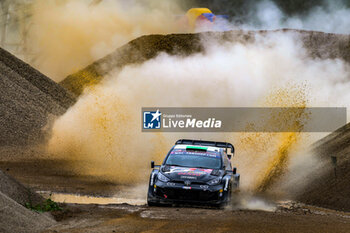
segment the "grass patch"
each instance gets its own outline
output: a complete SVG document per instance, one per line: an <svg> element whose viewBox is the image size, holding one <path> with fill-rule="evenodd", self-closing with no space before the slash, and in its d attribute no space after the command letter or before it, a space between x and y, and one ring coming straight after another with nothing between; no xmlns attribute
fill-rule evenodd
<svg viewBox="0 0 350 233"><path fill-rule="evenodd" d="M49 197L49 198L45 200L42 204L38 204L34 205L30 202L26 203L25 206L27 208L34 211L41 212L58 211L62 210L62 209L59 205L59 204L55 202Z"/></svg>

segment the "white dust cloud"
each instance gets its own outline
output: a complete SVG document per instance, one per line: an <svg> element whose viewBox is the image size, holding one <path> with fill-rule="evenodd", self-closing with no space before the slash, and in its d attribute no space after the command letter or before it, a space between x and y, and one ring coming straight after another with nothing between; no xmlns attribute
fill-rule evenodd
<svg viewBox="0 0 350 233"><path fill-rule="evenodd" d="M343 1L331 0L322 2L322 4L314 6L305 13L301 14L295 14L291 16L287 16L273 1L261 1L251 6L244 19L245 20L239 20L233 17L233 21L241 23L232 23L230 28L232 29L239 28L257 30L261 29L265 30L272 29L288 28L336 33L350 34L350 10ZM290 1L287 5L293 5Z"/></svg>
<svg viewBox="0 0 350 233"><path fill-rule="evenodd" d="M293 153L289 162L288 168L283 176L279 179L271 190L274 193L281 197L293 199L293 197L300 195L307 186L311 184L312 180L313 179L309 179L313 177L322 176L326 172L330 170L329 165L328 167L329 161L327 160L321 160L317 154L315 154L307 148L301 148L301 149Z"/></svg>
<svg viewBox="0 0 350 233"><path fill-rule="evenodd" d="M90 1L82 0L49 1L45 0L34 0L31 9L31 21L27 44L28 44L35 55L35 59L31 62L36 68L56 81L61 81L68 75L81 69L98 59L110 53L119 47L133 39L146 34L164 34L178 31L178 25L176 20L174 20L174 16L178 14L184 14L176 4L176 1L165 1L157 0L147 1L147 5L140 2L131 2L119 0ZM95 4L92 2L100 2Z"/></svg>
<svg viewBox="0 0 350 233"><path fill-rule="evenodd" d="M272 35L258 38L255 43L243 45L238 43L214 44L208 45L205 53L182 58L163 54L140 65L127 66L122 70L111 74L98 85L86 90L77 103L55 122L48 148L53 155L78 161L76 173L92 175L122 183L147 181L150 169L149 164L150 160L155 160L159 164L177 138L194 138L232 141L236 146L236 156L233 161L241 174L242 190L253 190L258 187L257 180L263 180L272 161L281 160L280 152L287 153L287 158L281 162L288 164L290 154L298 149L302 141L300 134L247 134L235 133L217 134L193 133L189 134L169 133L141 133L141 107L149 106L170 107L229 107L260 106L330 106L346 106L349 98L349 67L341 60L315 60L307 57L305 52L292 34L276 33Z"/></svg>
<svg viewBox="0 0 350 233"><path fill-rule="evenodd" d="M263 211L272 212L276 211L277 207L276 205L265 200L261 198L249 196L242 196L239 198L239 202L236 208L254 210L258 210Z"/></svg>
<svg viewBox="0 0 350 233"><path fill-rule="evenodd" d="M25 57L27 62L54 80L61 81L67 76L83 68L131 40L145 34L163 34L184 32L187 24L183 17L188 9L178 3L186 1L166 1L158 0L136 1L114 0L103 0L99 1L91 0L33 0L18 8L12 9L20 16L15 23L8 28L8 35L14 34L7 40L18 41L18 45L25 54L19 54L11 47L6 47L19 57ZM322 5L316 6L304 14L297 14L289 17L271 1L259 1L250 7L242 19L232 14L232 22L228 25L226 21L209 30L248 29L258 30L263 29L291 28L340 33L350 33L350 9L341 1L325 1ZM214 14L221 14L220 9ZM221 3L222 7L227 7L226 5ZM17 35L22 30L21 35Z"/></svg>

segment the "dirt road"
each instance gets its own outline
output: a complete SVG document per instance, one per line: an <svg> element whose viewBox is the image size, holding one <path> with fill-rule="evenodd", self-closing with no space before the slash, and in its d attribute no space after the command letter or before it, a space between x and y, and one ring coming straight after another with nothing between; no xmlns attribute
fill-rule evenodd
<svg viewBox="0 0 350 233"><path fill-rule="evenodd" d="M182 206L168 207L148 207L144 205L113 204L103 205L89 204L85 205L77 204L65 204L63 211L53 212L57 223L43 232L260 232L350 232L350 213L336 211L309 206L297 203L288 202L286 203L277 203L275 208L268 211L252 210L259 207L229 207L225 209L217 209ZM98 195L109 196L116 193L120 187L116 184L94 180L87 177L80 177L68 172L68 168L64 161L34 160L11 161L0 162L0 168L37 191L42 190L64 193L72 193L77 195Z"/></svg>
<svg viewBox="0 0 350 233"><path fill-rule="evenodd" d="M343 213L326 210L307 208L306 206L288 207L279 207L273 212L249 210L233 210L227 209L223 210L213 209L182 207L155 207L120 205L71 205L66 207L63 212L56 213L56 218L59 222L58 225L52 227L44 232L270 232L350 232L350 215Z"/></svg>

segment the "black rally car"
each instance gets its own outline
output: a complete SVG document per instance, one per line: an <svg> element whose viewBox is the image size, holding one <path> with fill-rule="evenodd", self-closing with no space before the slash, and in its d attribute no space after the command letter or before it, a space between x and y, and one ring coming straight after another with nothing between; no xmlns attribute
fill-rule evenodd
<svg viewBox="0 0 350 233"><path fill-rule="evenodd" d="M163 165L155 165L152 160L151 165L152 171L150 177L147 200L148 205L165 204L180 202L215 205L220 206L226 204L230 201L232 191L238 190L240 175L236 173L236 168L232 168L231 163L231 159L234 154L234 148L231 143L223 142L205 141L199 140L179 139L168 153L162 164Z"/></svg>

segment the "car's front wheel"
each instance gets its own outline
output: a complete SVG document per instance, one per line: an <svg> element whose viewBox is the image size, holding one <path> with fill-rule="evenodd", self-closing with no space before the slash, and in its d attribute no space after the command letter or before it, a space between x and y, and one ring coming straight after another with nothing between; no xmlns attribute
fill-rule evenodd
<svg viewBox="0 0 350 233"><path fill-rule="evenodd" d="M147 205L151 207L153 206L157 206L157 204L158 203L147 200Z"/></svg>
<svg viewBox="0 0 350 233"><path fill-rule="evenodd" d="M147 205L150 206L157 206L160 204L156 201L154 200L158 199L154 196L153 189L153 187L149 185L147 197Z"/></svg>

